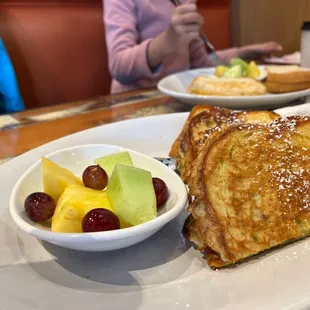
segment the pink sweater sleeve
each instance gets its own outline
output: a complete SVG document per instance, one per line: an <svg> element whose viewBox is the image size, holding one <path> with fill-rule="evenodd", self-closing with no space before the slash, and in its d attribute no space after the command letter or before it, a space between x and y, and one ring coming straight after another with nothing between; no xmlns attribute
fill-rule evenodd
<svg viewBox="0 0 310 310"><path fill-rule="evenodd" d="M139 34L137 30L137 26L135 2L134 0L108 0L104 2L104 15L106 38L109 60L109 67L112 77L124 85L134 83L142 79L153 78L156 74L152 72L148 64L147 55L148 46L151 40L146 40L141 43L139 41Z"/></svg>
<svg viewBox="0 0 310 310"><path fill-rule="evenodd" d="M214 64L210 58L209 58L207 53L203 42L200 38L196 40L192 41L190 45L190 58L191 68L198 68L209 67L214 66ZM222 50L217 52L218 56L224 60L228 62L233 58L239 57L238 56L238 49L236 48L230 48L228 49Z"/></svg>

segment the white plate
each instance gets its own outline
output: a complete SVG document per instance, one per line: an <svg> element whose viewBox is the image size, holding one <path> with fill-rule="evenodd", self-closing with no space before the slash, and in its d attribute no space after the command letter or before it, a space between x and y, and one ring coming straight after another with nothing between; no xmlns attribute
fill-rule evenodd
<svg viewBox="0 0 310 310"><path fill-rule="evenodd" d="M197 76L205 75L210 76L214 76L215 68L207 68L203 69L198 69L186 71L170 75L159 81L158 86L159 91L176 99L183 102L193 104L209 104L234 109L271 109L282 106L294 100L310 95L310 89L300 91L281 94L271 94L256 96L207 96L191 94L187 91L193 79ZM263 71L264 66L260 66L261 71Z"/></svg>
<svg viewBox="0 0 310 310"><path fill-rule="evenodd" d="M291 65L298 65L300 64L301 56L300 51L299 53L298 51L291 54L288 54L281 57L274 57L264 58L264 62L267 63L272 64Z"/></svg>
<svg viewBox="0 0 310 310"><path fill-rule="evenodd" d="M187 212L184 212L153 236L141 243L122 250L100 253L92 253L69 250L39 241L18 229L9 216L7 209L10 193L21 173L31 166L41 156L65 147L89 143L104 143L121 145L154 156L167 156L170 146L182 127L188 114L184 113L146 118L121 122L84 131L58 140L31 151L0 166L1 186L0 204L2 214L0 218L0 297L2 309L17 310L56 310L69 309L80 310L150 310L227 309L231 310L282 309L308 309L310 304L310 238L272 251L267 254L255 258L234 268L217 271L210 270L202 256L185 242L180 233ZM310 114L310 105L295 109L298 113ZM284 112L292 114L292 109Z"/></svg>
<svg viewBox="0 0 310 310"><path fill-rule="evenodd" d="M158 161L152 158L137 152L117 146L102 144L88 144L86 145L76 146L59 150L48 155L46 157L63 167L68 169L76 175L81 176L85 168L94 164L94 160L97 158L120 152L129 152L135 167L147 170L151 172L153 177L158 177L164 180L168 187L169 191L169 198L166 203L162 208L157 218L143 224L132 227L119 230L82 234L84 233L73 234L69 233L56 233L45 227L30 220L24 210L24 201L29 194L43 191L43 186L40 159L25 172L23 174L15 185L10 198L10 212L13 219L20 229L33 236L60 246L72 249L88 251L109 251L124 248L138 243L148 238L180 214L187 202L187 191L184 184L177 174L166 166Z"/></svg>

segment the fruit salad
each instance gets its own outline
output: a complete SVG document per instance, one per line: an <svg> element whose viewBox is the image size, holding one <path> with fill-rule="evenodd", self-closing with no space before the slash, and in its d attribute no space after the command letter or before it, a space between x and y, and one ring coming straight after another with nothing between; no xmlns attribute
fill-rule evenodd
<svg viewBox="0 0 310 310"><path fill-rule="evenodd" d="M217 77L236 78L246 77L250 78L255 79L259 78L260 74L260 70L255 62L256 61L252 61L248 64L244 61L241 59L237 58L230 60L230 65L228 66L217 66L215 70L215 74Z"/></svg>
<svg viewBox="0 0 310 310"><path fill-rule="evenodd" d="M152 176L149 171L135 167L128 152L122 152L95 159L94 164L85 168L81 178L77 177L73 173L44 157L41 158L42 173L44 192L31 193L24 202L25 211L29 218L35 222L49 224L52 232L65 233L85 233L120 229L141 224L156 218L158 210L164 205L169 197L168 187L162 179Z"/></svg>

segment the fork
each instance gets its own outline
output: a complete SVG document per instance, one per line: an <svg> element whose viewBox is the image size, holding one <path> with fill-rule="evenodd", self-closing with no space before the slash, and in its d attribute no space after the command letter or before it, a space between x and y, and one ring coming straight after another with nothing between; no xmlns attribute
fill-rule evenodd
<svg viewBox="0 0 310 310"><path fill-rule="evenodd" d="M153 158L159 161L175 172L179 175L180 175L180 173L178 169L177 170L176 159L168 157L155 157Z"/></svg>
<svg viewBox="0 0 310 310"><path fill-rule="evenodd" d="M204 43L210 58L216 66L221 65L226 65L227 63L217 55L216 50L214 46L209 40L206 35L203 31L200 31L200 36ZM175 6L179 6L183 4L182 3L180 0L170 0Z"/></svg>

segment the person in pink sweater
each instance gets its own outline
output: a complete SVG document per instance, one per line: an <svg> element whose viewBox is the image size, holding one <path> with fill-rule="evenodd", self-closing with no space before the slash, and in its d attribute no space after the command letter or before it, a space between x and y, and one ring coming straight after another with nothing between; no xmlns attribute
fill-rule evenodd
<svg viewBox="0 0 310 310"><path fill-rule="evenodd" d="M196 0L183 1L183 5L176 8L170 0L104 0L104 17L110 72L113 79L110 93L117 93L141 88L154 87L161 78L170 74L194 68L215 66L206 51L203 41L200 39L199 32L204 20L197 10ZM253 52L260 52L267 55L275 51L281 50L281 46L274 42L265 43L218 51L218 56L227 61L236 57L245 58Z"/></svg>

